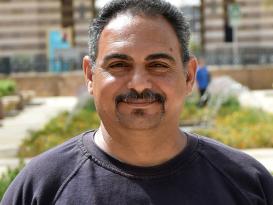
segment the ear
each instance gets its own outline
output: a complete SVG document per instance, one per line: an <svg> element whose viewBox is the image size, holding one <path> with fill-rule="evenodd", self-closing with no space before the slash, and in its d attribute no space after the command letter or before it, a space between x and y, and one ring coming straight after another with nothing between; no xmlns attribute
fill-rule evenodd
<svg viewBox="0 0 273 205"><path fill-rule="evenodd" d="M194 85L196 77L197 65L198 65L197 61L195 57L191 57L187 65L186 81L187 89L187 94L190 94Z"/></svg>
<svg viewBox="0 0 273 205"><path fill-rule="evenodd" d="M88 89L88 91L92 96L93 94L93 79L92 81L93 74L91 64L90 57L88 56L84 56L83 60L82 65L83 70L86 84Z"/></svg>

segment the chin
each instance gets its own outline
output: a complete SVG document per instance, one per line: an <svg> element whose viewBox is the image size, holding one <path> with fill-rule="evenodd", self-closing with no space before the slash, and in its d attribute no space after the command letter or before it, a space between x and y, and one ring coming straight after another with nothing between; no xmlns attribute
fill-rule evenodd
<svg viewBox="0 0 273 205"><path fill-rule="evenodd" d="M133 112L135 113L127 114L117 113L118 122L122 125L121 126L129 129L140 130L144 130L153 129L158 127L161 125L164 114L162 113L156 113L151 115L147 115L139 110L137 111Z"/></svg>

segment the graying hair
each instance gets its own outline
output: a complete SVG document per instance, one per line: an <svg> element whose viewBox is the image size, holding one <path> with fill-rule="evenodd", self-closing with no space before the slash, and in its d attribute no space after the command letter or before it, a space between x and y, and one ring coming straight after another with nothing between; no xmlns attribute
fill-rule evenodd
<svg viewBox="0 0 273 205"><path fill-rule="evenodd" d="M91 64L94 69L95 67L98 49L98 42L101 34L105 26L115 17L119 14L129 11L134 15L141 14L148 16L153 16L162 15L171 25L174 29L179 41L181 49L181 57L184 64L185 64L190 60L189 47L190 31L188 22L181 11L174 6L167 2L163 0L113 0L104 6L101 10L97 17L91 24L89 30L89 55L91 60Z"/></svg>

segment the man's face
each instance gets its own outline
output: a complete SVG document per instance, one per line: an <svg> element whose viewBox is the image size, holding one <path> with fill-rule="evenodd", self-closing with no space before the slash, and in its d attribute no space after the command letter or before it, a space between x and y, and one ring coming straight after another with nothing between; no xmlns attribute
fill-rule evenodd
<svg viewBox="0 0 273 205"><path fill-rule="evenodd" d="M185 96L191 89L192 83L189 84L183 71L183 66L179 42L173 29L169 23L162 17L133 16L129 13L120 14L109 22L102 32L99 41L97 57L90 90L94 97L97 110L105 127L110 126L128 129L141 130L157 128L159 126L168 126L173 127L179 125L179 116Z"/></svg>

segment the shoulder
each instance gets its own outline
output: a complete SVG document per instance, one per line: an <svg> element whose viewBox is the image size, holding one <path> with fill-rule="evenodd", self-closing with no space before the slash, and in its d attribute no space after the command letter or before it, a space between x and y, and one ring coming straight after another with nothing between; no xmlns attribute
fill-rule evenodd
<svg viewBox="0 0 273 205"><path fill-rule="evenodd" d="M199 154L201 159L205 161L215 170L222 176L224 180L228 182L234 189L239 191L250 197L254 193L260 196L263 196L268 202L273 200L272 192L273 188L273 177L265 167L252 157L248 155L237 149L232 148L217 141L206 137L196 135L198 139L198 146L197 151Z"/></svg>
<svg viewBox="0 0 273 205"><path fill-rule="evenodd" d="M61 186L78 170L81 166L88 158L86 151L81 147L81 140L83 134L75 137L58 146L43 153L32 159L19 174L12 183L7 191L6 195L3 199L3 201L18 200L25 195L32 200L40 200L47 201L50 205ZM14 204L20 204L20 201L19 202Z"/></svg>
<svg viewBox="0 0 273 205"><path fill-rule="evenodd" d="M87 152L82 146L82 138L84 133L74 137L60 145L45 152L32 159L26 167L25 171L29 177L39 180L39 183L47 183L51 182L55 184L59 184L63 183L66 179L74 170L79 168L83 162L87 160L88 156Z"/></svg>
<svg viewBox="0 0 273 205"><path fill-rule="evenodd" d="M223 168L231 166L238 168L243 171L244 170L248 172L252 170L249 169L255 169L251 171L253 171L256 169L264 169L264 167L256 160L252 157L237 149L233 148L213 139L202 136L196 135L198 138L199 148L198 150L200 155L207 159L210 163L223 166ZM225 163L223 163L223 159Z"/></svg>
<svg viewBox="0 0 273 205"><path fill-rule="evenodd" d="M47 170L47 172L57 172L62 169L72 167L76 164L80 163L80 162L84 157L84 151L82 150L80 145L81 143L82 134L75 137L74 137L60 145L45 152L39 155L32 159L26 167L26 169L28 169L35 173L41 174Z"/></svg>

